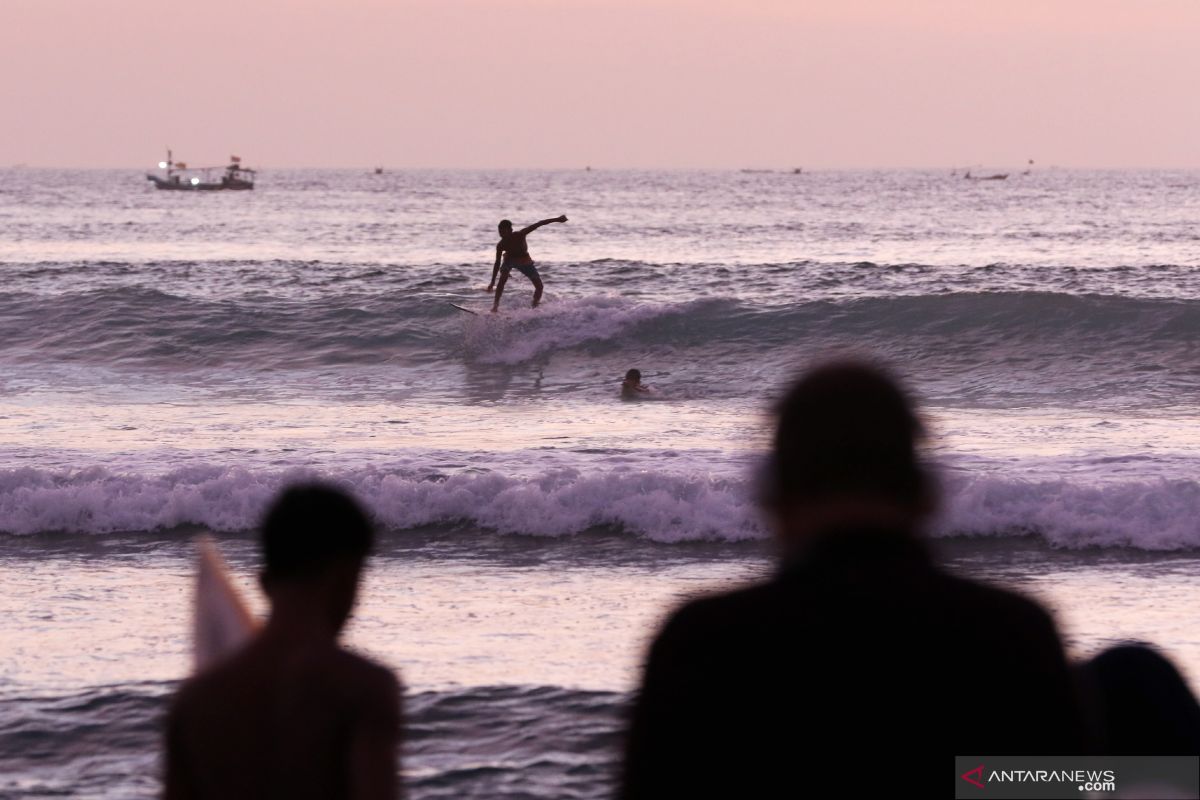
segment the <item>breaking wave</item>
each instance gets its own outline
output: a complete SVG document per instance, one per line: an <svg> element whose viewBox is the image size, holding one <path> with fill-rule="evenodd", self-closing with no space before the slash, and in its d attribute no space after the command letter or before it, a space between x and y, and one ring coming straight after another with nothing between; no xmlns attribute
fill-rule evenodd
<svg viewBox="0 0 1200 800"><path fill-rule="evenodd" d="M383 362L402 354L433 359L460 356L495 363L519 363L553 351L613 341L682 349L724 345L744 349L748 357L777 346L854 344L866 347L907 343L920 350L945 349L987 351L1018 346L1081 357L1117 351L1159 358L1164 353L1194 361L1191 346L1200 330L1200 301L1028 292L970 293L806 300L769 305L711 296L683 302L656 302L603 295L554 301L536 310L510 305L501 317L491 317L482 303L475 318L452 309L448 300L402 292L382 294L337 293L306 300L262 296L223 300L185 297L142 287L121 287L65 294L0 293L0 335L8 358L57 359L104 364L134 362L200 366L227 364L254 366Z"/></svg>
<svg viewBox="0 0 1200 800"><path fill-rule="evenodd" d="M748 540L766 538L748 482L715 479L711 476L632 470L586 474L570 468L517 477L496 472L439 474L369 468L327 475L306 469L255 471L235 467L199 466L156 475L115 472L100 467L58 472L30 468L0 471L0 518L7 534L59 531L90 534L166 530L194 525L223 532L253 530L271 497L285 484L314 479L330 480L355 493L371 510L380 525L393 531L428 526L479 528L505 534L565 536L603 527L659 542ZM1051 545L1068 548L1119 547L1165 551L1200 547L1200 483L1190 480L1116 481L1098 485L992 476L950 477L944 481L945 511L933 529L938 536L989 536L1038 535Z"/></svg>

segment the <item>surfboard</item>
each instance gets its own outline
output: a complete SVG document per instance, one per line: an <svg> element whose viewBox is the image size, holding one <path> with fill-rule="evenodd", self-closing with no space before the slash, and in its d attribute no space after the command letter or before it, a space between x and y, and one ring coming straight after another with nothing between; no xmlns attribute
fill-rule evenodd
<svg viewBox="0 0 1200 800"><path fill-rule="evenodd" d="M478 312L464 307L454 303L449 303L453 308L457 309L466 313L474 315L478 315Z"/></svg>
<svg viewBox="0 0 1200 800"><path fill-rule="evenodd" d="M252 637L260 626L231 582L227 567L211 538L204 536L197 540L197 575L194 600L193 639L194 671L198 673L232 654Z"/></svg>

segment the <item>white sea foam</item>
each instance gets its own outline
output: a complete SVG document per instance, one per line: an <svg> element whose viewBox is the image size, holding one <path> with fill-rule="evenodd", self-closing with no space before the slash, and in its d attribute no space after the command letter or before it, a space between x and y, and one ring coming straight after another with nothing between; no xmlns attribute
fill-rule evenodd
<svg viewBox="0 0 1200 800"><path fill-rule="evenodd" d="M613 339L642 322L658 316L683 314L693 303L671 305L635 302L612 296L595 296L548 303L537 309L525 308L507 311L500 317L485 315L465 320L466 332L465 341L468 354L486 363L517 364L555 350L564 349L591 342Z"/></svg>
<svg viewBox="0 0 1200 800"><path fill-rule="evenodd" d="M939 528L941 534L998 535L1035 532L1053 545L1072 548L1096 547L1128 547L1150 550L1172 550L1200 547L1200 483L1190 480L1127 481L1082 486L1065 481L1034 481L988 476L951 480L947 486L947 509Z"/></svg>
<svg viewBox="0 0 1200 800"><path fill-rule="evenodd" d="M318 478L332 481L354 492L370 508L380 525L388 529L464 524L506 534L561 536L605 526L661 542L700 540L737 541L767 536L746 483L717 480L708 476L620 469L588 475L572 469L550 470L527 478L498 473L434 475L371 468L327 475L304 469L264 472L217 466L188 468L158 475L110 472L100 467L64 473L27 469L0 471L0 519L6 532L17 534L58 531L100 534L121 531L149 531L194 525L224 531L252 530L272 496L284 485ZM1098 486L991 476L948 480L945 488L946 510L934 527L937 536L1003 536L1035 534L1060 547L1127 547L1149 550L1174 550L1200 547L1200 484L1193 481L1127 481Z"/></svg>
<svg viewBox="0 0 1200 800"><path fill-rule="evenodd" d="M98 468L59 474L30 469L0 471L0 523L9 533L26 534L42 531L98 533L159 530L192 524L226 532L253 529L271 497L284 485L317 478L331 480L354 492L372 511L380 524L395 530L435 524L468 523L499 532L550 536L576 533L599 526L616 526L656 540L743 539L761 535L742 487L705 478L632 471L615 471L587 477L573 470L548 471L533 478L514 478L495 473L436 477L394 473L374 469L324 476L309 470L296 469L261 474L238 468L193 467L155 476L114 473Z"/></svg>

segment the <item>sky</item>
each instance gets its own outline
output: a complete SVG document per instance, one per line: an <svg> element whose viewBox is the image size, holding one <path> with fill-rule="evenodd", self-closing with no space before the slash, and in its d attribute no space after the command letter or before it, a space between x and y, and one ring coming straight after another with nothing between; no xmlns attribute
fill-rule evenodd
<svg viewBox="0 0 1200 800"><path fill-rule="evenodd" d="M169 144L189 164L217 164L236 152L248 165L272 167L653 168L824 168L1018 166L1033 158L1039 165L1072 167L1200 167L1200 0L384 0L0 0L0 166L153 167Z"/></svg>

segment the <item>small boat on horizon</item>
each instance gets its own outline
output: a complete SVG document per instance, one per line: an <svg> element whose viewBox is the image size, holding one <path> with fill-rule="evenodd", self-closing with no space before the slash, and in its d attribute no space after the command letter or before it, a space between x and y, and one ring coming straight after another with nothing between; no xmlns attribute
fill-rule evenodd
<svg viewBox="0 0 1200 800"><path fill-rule="evenodd" d="M984 176L973 176L970 171L965 173L964 178L968 180L981 181L1005 180L1009 177L1007 173L1000 173Z"/></svg>
<svg viewBox="0 0 1200 800"><path fill-rule="evenodd" d="M237 190L250 190L254 188L255 170L241 166L241 158L235 155L230 157L230 164L225 167L211 167L189 168L186 162L174 162L172 151L168 148L166 161L159 162L159 168L165 171L165 177L153 174L147 174L147 179L154 183L156 189L163 190L198 191ZM224 168L224 173L219 180L210 180L211 172Z"/></svg>

